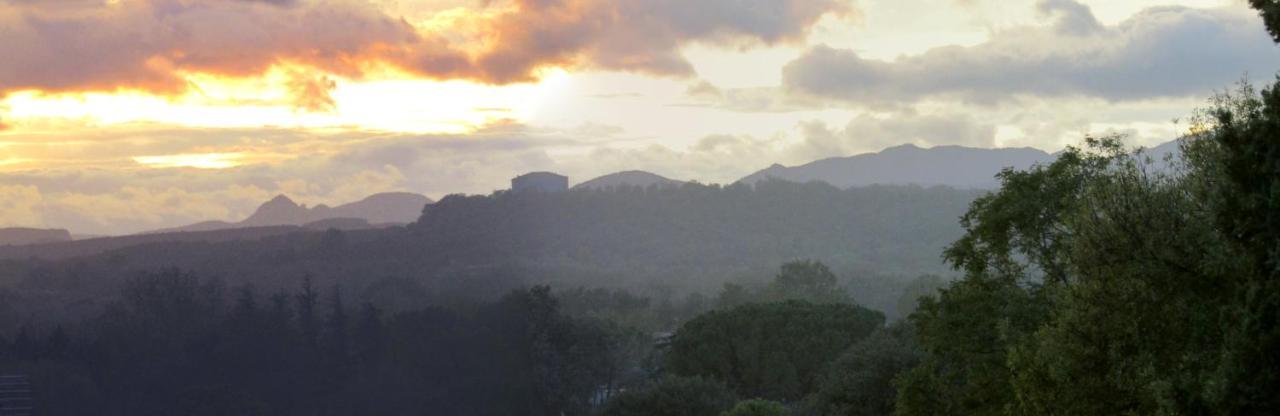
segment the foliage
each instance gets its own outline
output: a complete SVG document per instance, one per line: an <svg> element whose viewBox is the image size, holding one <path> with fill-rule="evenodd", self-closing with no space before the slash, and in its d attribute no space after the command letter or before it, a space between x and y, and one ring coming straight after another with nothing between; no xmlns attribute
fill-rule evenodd
<svg viewBox="0 0 1280 416"><path fill-rule="evenodd" d="M708 377L725 381L738 395L786 401L799 400L815 390L822 369L850 345L883 325L884 319L882 314L855 305L843 304L816 304L800 301L789 301L784 303L750 304L726 310L716 310L693 319L680 328L672 338L665 362L667 371L678 375Z"/></svg>
<svg viewBox="0 0 1280 416"><path fill-rule="evenodd" d="M666 377L658 381L618 395L608 403L600 414L602 416L700 416L717 415L733 406L736 400L735 394L722 383L708 379L696 377Z"/></svg>
<svg viewBox="0 0 1280 416"><path fill-rule="evenodd" d="M908 283L897 300L896 307L897 316L904 318L909 316L917 310L921 298L928 296L936 296L939 290L947 286L947 282L943 278L936 275L927 274L919 276Z"/></svg>
<svg viewBox="0 0 1280 416"><path fill-rule="evenodd" d="M1088 183L1108 168L1120 147L1116 139L1090 140L1096 154L1069 147L1055 162L1023 171L1005 170L999 176L1003 187L997 192L977 199L960 221L967 232L944 252L948 262L965 273L964 278L941 291L936 299L923 298L911 320L915 324L925 356L920 365L906 374L899 387L898 415L945 414L1002 414L1015 395L1006 357L1013 346L1023 342L1047 317L1046 288L1066 285L1070 279L1065 250L1073 235L1063 224L1085 192Z"/></svg>
<svg viewBox="0 0 1280 416"><path fill-rule="evenodd" d="M1130 155L1113 139L1091 142L1092 153L1071 149L1051 165L1002 174L1002 190L977 200L962 220L967 233L946 251L947 259L966 275L932 299L926 298L912 317L924 354L923 361L900 379L896 412L900 414L1265 414L1280 412L1280 400L1273 394L1280 386L1280 330L1277 323L1280 309L1280 173L1280 93L1272 87L1256 93L1246 83L1237 92L1220 96L1193 124L1190 135L1181 141L1183 158L1157 165L1140 154Z"/></svg>
<svg viewBox="0 0 1280 416"><path fill-rule="evenodd" d="M1206 115L1207 127L1201 128L1200 151L1205 155L1194 159L1205 175L1218 180L1201 195L1212 204L1215 226L1220 229L1233 248L1239 250L1248 263L1248 273L1240 273L1229 280L1235 300L1224 321L1227 328L1225 356L1218 375L1223 376L1218 405L1227 412L1261 414L1280 412L1280 398L1274 394L1280 387L1280 325L1280 138L1280 84L1274 84L1257 94L1246 84L1234 95L1224 95ZM1261 9L1269 29L1277 33L1277 3L1256 1L1252 5Z"/></svg>
<svg viewBox="0 0 1280 416"><path fill-rule="evenodd" d="M249 285L236 288L229 303L220 284L174 270L135 277L124 289L123 300L98 317L69 329L61 326L45 331L30 327L0 346L0 365L31 374L43 415L240 414L421 414L426 409L435 414L502 415L583 415L592 412L592 398L601 386L613 384L609 371L614 346L607 330L596 323L563 316L546 286L516 292L466 313L430 308L384 317L380 310L366 303L352 320L338 289L323 297L307 285L294 293L276 293L264 299Z"/></svg>
<svg viewBox="0 0 1280 416"><path fill-rule="evenodd" d="M1249 0L1249 4L1254 8L1258 10L1265 24L1268 31L1277 42L1280 42L1280 1L1274 0Z"/></svg>
<svg viewBox="0 0 1280 416"><path fill-rule="evenodd" d="M899 324L878 331L853 345L836 359L826 371L819 390L805 401L805 414L826 415L888 416L894 414L896 395L894 381L900 373L915 366L921 358L911 325Z"/></svg>
<svg viewBox="0 0 1280 416"><path fill-rule="evenodd" d="M791 413L782 403L759 399L752 399L750 400L740 401L729 410L719 415L721 416L785 416Z"/></svg>
<svg viewBox="0 0 1280 416"><path fill-rule="evenodd" d="M768 286L765 294L769 300L776 302L790 300L801 300L816 303L834 303L849 302L848 297L837 285L837 278L825 264L811 260L800 260L783 264L780 272Z"/></svg>
<svg viewBox="0 0 1280 416"><path fill-rule="evenodd" d="M765 287L750 288L734 283L725 284L716 301L716 306L720 308L728 308L750 303L765 303L795 300L821 304L828 303L853 303L852 298L845 289L840 287L836 275L823 263L813 260L798 260L784 263L779 272Z"/></svg>

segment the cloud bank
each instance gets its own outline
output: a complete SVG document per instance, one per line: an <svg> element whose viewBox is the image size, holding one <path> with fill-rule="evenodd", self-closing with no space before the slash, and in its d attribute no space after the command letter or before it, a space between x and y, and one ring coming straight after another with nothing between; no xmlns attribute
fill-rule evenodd
<svg viewBox="0 0 1280 416"><path fill-rule="evenodd" d="M1240 79L1246 73L1269 74L1280 66L1280 56L1256 16L1245 8L1201 9L1178 7L1151 7L1113 26L1101 25L1086 6L1072 0L1041 0L1037 10L1053 18L1052 25L1011 29L993 33L988 41L971 47L947 46L889 61L862 58L856 51L816 45L784 68L784 87L788 92L865 105L902 105L928 99L956 100L973 104L991 104L1022 96L1051 97L1095 97L1114 101L1202 95Z"/></svg>
<svg viewBox="0 0 1280 416"><path fill-rule="evenodd" d="M0 0L0 75L0 96L16 91L68 92L134 90L163 95L187 92L190 74L209 74L233 77L257 76L278 65L299 66L342 77L359 78L389 67L427 79L466 79L498 84L533 80L546 67L593 68L673 75L692 75L692 67L680 54L680 46L695 41L740 46L799 41L822 15L850 13L847 3L837 0L531 0L498 1L429 21L413 23L386 13L375 4L359 0L123 0L112 2L79 0L52 2L21 0ZM303 87L302 108L322 110L328 106L324 100L315 101L314 84Z"/></svg>

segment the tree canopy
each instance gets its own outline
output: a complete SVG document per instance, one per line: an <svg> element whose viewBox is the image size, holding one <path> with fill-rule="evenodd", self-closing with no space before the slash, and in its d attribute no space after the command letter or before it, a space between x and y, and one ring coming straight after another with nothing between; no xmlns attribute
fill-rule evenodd
<svg viewBox="0 0 1280 416"><path fill-rule="evenodd" d="M881 313L850 304L814 304L802 301L789 301L781 303L749 304L725 310L716 310L697 317L683 325L673 336L666 357L666 370L676 375L708 377L725 381L739 396L789 401L799 400L815 390L822 369L835 357L855 342L865 337L883 325L884 319Z"/></svg>

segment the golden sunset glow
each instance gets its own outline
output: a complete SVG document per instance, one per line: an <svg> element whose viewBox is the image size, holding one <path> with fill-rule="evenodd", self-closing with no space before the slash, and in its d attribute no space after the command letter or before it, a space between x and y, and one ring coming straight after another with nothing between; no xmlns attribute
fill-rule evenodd
<svg viewBox="0 0 1280 416"><path fill-rule="evenodd" d="M10 166L17 165L30 162L30 160L21 158L11 157L4 158L0 158L0 168L4 168Z"/></svg>
<svg viewBox="0 0 1280 416"><path fill-rule="evenodd" d="M874 152L909 142L918 146L1031 147L1055 152L1087 133L1125 132L1141 145L1164 144L1178 129L1168 121L1188 114L1214 92L1250 73L1264 78L1280 61L1254 10L1234 0L953 0L354 0L0 0L0 225L68 222L88 233L124 233L251 213L260 201L280 193L313 203L344 203L381 191L418 192L435 198L455 193L487 193L507 187L510 178L529 171L554 171L578 181L622 170L641 170L704 183L730 183L771 164L794 166L820 159ZM1158 77L1138 68L1163 67Z"/></svg>
<svg viewBox="0 0 1280 416"><path fill-rule="evenodd" d="M132 158L138 163L149 167L164 168L187 167L205 169L223 169L238 166L245 155L234 153L211 153L207 154L185 154L154 156L140 156Z"/></svg>
<svg viewBox="0 0 1280 416"><path fill-rule="evenodd" d="M35 91L16 92L0 102L7 109L4 120L18 131L27 126L75 124L90 127L102 127L141 122L193 127L246 127L269 126L314 128L341 127L398 132L429 133L465 133L498 121L526 122L548 95L554 93L570 77L566 71L546 71L540 82L505 86L490 86L467 81L441 81L402 79L356 81L334 78L332 91L323 91L333 104L329 109L301 108L295 104L298 99L289 89L289 84L300 72L295 68L280 68L260 78L230 78L199 74L187 76L191 91L178 96L167 97L133 91L48 94ZM301 73L305 76L325 77L323 74Z"/></svg>

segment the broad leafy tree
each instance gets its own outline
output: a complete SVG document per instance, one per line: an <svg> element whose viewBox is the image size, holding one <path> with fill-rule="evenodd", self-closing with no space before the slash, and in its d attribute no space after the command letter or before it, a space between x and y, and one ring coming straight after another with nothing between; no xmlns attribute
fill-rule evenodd
<svg viewBox="0 0 1280 416"><path fill-rule="evenodd" d="M879 330L855 344L836 358L826 371L819 390L804 402L805 414L815 415L866 416L887 416L894 414L896 397L895 379L903 372L915 366L920 361L920 353L914 337L913 327L905 324L898 324L888 328Z"/></svg>
<svg viewBox="0 0 1280 416"><path fill-rule="evenodd" d="M739 402L733 407L719 416L785 416L790 414L788 408L782 404L777 402L759 399L752 399Z"/></svg>
<svg viewBox="0 0 1280 416"><path fill-rule="evenodd" d="M733 392L720 382L709 379L696 377L666 377L660 380L623 393L610 401L601 412L601 416L702 416L719 415L734 405L737 399Z"/></svg>
<svg viewBox="0 0 1280 416"><path fill-rule="evenodd" d="M666 370L677 375L706 377L722 380L741 396L788 401L799 400L815 390L820 374L827 364L851 345L882 326L885 319L881 313L850 304L816 304L800 301L789 301L784 303L750 304L726 310L713 311L698 317L685 324L673 336L666 358Z"/></svg>

